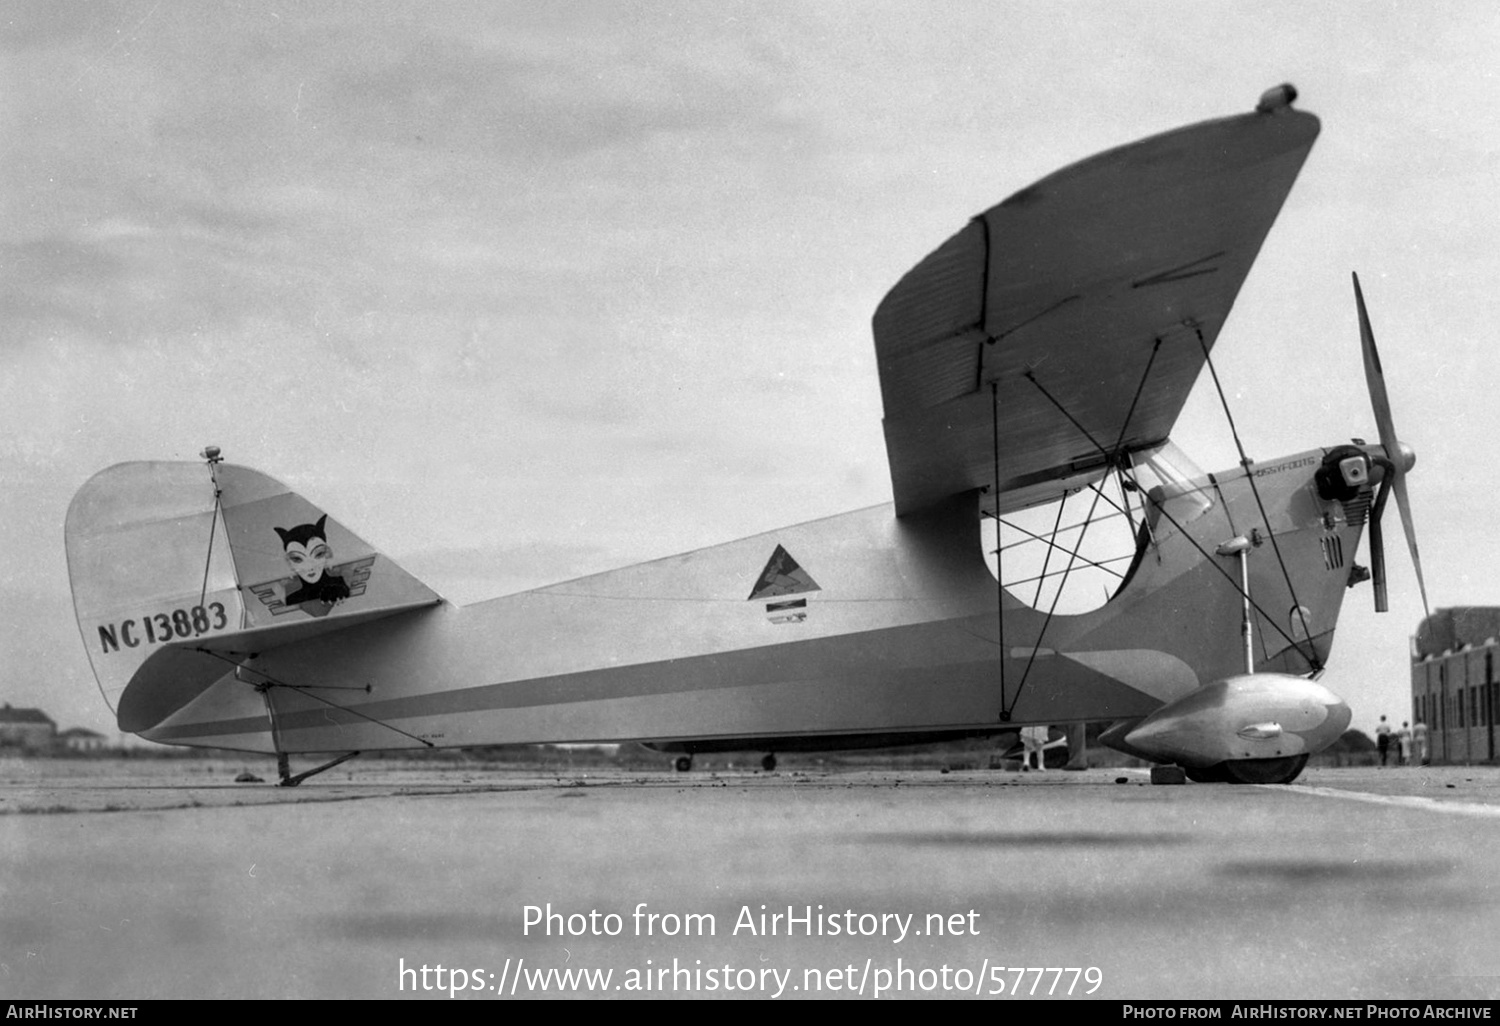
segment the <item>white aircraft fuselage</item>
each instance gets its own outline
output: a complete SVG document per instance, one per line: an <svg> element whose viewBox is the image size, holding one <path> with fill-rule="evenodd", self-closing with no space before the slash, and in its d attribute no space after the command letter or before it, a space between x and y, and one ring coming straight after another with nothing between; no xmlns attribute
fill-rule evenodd
<svg viewBox="0 0 1500 1026"><path fill-rule="evenodd" d="M149 664L150 646L110 645L100 624L124 623L118 610L83 626L97 664L134 657L140 669L119 704L121 727L160 742L291 753L388 748L547 742L662 741L1000 730L1016 724L1140 719L1216 680L1246 671L1238 556L1218 556L1217 547L1239 534L1255 535L1248 562L1256 671L1302 675L1326 661L1351 567L1329 553L1355 553L1363 525L1361 504L1322 499L1314 479L1326 451L1315 450L1196 482L1213 504L1189 524L1158 518L1124 584L1103 607L1085 614L1049 616L1005 591L1002 634L997 583L981 549L979 495L960 496L919 516L900 518L885 504L464 607L441 601L360 620L360 602L378 603L378 572L363 595L338 602L319 619L294 609L285 623L258 628L250 584L209 592L246 622L241 631L170 640L171 665ZM252 512L264 537L280 522L311 518L301 497L255 498L281 488L255 472L225 465L218 470L221 509L232 540L253 533L238 513ZM202 541L215 497L203 465L126 464L99 477L170 466L174 480L200 479L198 512L183 522L183 535ZM778 547L800 571L757 590ZM143 614L170 620L177 609L198 604L192 589ZM147 683L166 672L197 682L167 691ZM321 633L283 643L299 621ZM335 550L352 548L329 520ZM237 567L248 561L231 541Z"/></svg>

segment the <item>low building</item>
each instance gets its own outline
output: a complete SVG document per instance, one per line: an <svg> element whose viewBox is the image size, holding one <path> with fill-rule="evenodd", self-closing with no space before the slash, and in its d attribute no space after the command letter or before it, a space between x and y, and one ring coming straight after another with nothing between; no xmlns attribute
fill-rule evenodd
<svg viewBox="0 0 1500 1026"><path fill-rule="evenodd" d="M1500 706L1500 685L1497 681L1497 659L1500 655L1500 607L1457 607L1438 610L1422 621L1412 642L1412 722L1426 724L1429 760L1434 763L1461 764L1497 762L1496 714Z"/></svg>
<svg viewBox="0 0 1500 1026"><path fill-rule="evenodd" d="M86 728L75 727L57 734L56 742L59 747L70 753L87 753L103 751L108 747L108 740L106 736Z"/></svg>
<svg viewBox="0 0 1500 1026"><path fill-rule="evenodd" d="M43 753L52 749L57 730L55 722L39 709L18 708L6 703L0 709L0 749L17 749L26 753Z"/></svg>

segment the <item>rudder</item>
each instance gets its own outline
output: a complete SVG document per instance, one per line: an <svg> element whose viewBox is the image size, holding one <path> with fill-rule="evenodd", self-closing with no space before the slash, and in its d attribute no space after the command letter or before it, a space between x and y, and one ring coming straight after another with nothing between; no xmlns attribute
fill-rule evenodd
<svg viewBox="0 0 1500 1026"><path fill-rule="evenodd" d="M442 601L438 595L280 481L238 465L177 462L120 463L95 475L76 493L66 516L65 541L76 615L94 672L107 703L119 713L122 729L139 731L146 722L166 714L214 683L210 679L186 693L150 672L138 673L150 657L170 645L230 652L235 638L252 631L260 651L329 630Z"/></svg>

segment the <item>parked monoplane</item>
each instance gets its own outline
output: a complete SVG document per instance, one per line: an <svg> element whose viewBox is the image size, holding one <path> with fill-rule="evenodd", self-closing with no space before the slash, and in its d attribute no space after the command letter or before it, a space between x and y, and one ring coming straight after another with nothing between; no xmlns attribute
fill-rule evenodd
<svg viewBox="0 0 1500 1026"><path fill-rule="evenodd" d="M1380 514L1395 493L1414 560L1417 555L1404 479L1415 458L1397 439L1362 295L1355 297L1379 442L1343 442L1205 475L1168 437L1194 383L1203 377L1237 294L1320 129L1316 117L1293 108L1294 89L1268 90L1254 112L1189 126L1106 152L1058 171L978 215L904 276L873 318L894 502L460 608L444 600L324 510L271 477L204 451L204 461L117 464L87 481L69 507L65 539L78 621L99 683L123 730L160 742L276 753L287 785L292 754L547 742L653 742L679 751L839 746L997 734L1027 725L1109 721L1104 743L1206 780L1287 782L1346 729L1351 711L1317 679L1328 661L1345 591L1369 575L1353 561L1367 523L1378 607L1386 602Z"/></svg>

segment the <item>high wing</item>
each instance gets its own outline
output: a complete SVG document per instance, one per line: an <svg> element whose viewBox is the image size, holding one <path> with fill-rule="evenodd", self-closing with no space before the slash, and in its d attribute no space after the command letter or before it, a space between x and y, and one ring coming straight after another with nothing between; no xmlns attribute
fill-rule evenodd
<svg viewBox="0 0 1500 1026"><path fill-rule="evenodd" d="M1256 112L1192 125L1102 153L1058 171L979 215L902 278L875 311L874 332L885 413L884 422L897 514L910 514L958 492L982 489L1005 510L1040 502L1103 473L1109 463L1166 439L1253 262L1320 129L1317 117L1290 108L1295 91L1281 87L1266 94Z"/></svg>

